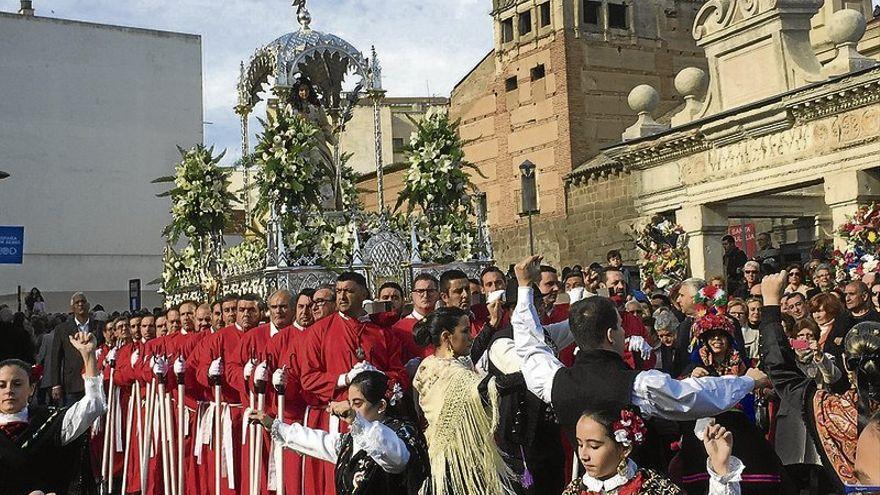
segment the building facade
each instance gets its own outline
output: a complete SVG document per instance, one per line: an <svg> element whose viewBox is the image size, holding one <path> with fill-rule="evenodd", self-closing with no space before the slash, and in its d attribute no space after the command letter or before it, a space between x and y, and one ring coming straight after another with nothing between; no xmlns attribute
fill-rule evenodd
<svg viewBox="0 0 880 495"><path fill-rule="evenodd" d="M654 122L656 91L646 86L632 93L630 102L641 115L625 140L609 147L567 176L570 203L569 216L576 219L570 232L594 229L585 216L608 207L609 195L595 197L595 191L619 190L625 204L621 226L639 226L658 214L675 219L688 233L692 274L703 278L723 274L721 238L734 225L754 224L759 231L771 232L776 245L795 247L790 251L798 258L819 239L829 239L858 205L880 199L880 69L877 65L878 52L872 50L880 19L867 24L863 13L870 13L870 1L828 10L821 0L774 1L772 5L734 1L719 9L717 4L704 6L693 27L694 37L706 53L709 71L687 70L673 81L687 104L666 116L671 125ZM834 52L814 52L817 25L824 27ZM761 67L761 77L754 77L753 67Z"/></svg>
<svg viewBox="0 0 880 495"><path fill-rule="evenodd" d="M202 100L201 41L200 36L42 17L0 12L0 167L12 176L0 184L0 225L25 226L23 265L0 265L0 303L15 303L18 284L25 291L37 286L47 299L49 311L66 311L72 291L84 290L92 303L115 309L128 309L129 279L142 279L143 306L158 306L161 300L148 282L162 275L163 229L170 219L167 200L155 197L167 186L151 184L151 179L170 174L180 157L175 146L188 147L202 142Z"/></svg>

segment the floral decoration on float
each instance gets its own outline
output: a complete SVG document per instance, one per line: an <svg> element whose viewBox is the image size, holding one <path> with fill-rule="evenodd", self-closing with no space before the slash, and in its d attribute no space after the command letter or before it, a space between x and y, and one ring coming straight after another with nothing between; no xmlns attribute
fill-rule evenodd
<svg viewBox="0 0 880 495"><path fill-rule="evenodd" d="M644 290L650 292L656 289L666 289L686 279L689 271L689 260L687 246L687 235L681 226L660 215L655 215L644 228L636 231L635 242L641 253L638 265L640 269Z"/></svg>

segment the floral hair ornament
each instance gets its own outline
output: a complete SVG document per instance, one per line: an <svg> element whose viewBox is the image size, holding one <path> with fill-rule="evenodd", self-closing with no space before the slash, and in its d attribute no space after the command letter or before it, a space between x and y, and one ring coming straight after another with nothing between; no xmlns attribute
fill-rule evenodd
<svg viewBox="0 0 880 495"><path fill-rule="evenodd" d="M727 311L728 297L726 292L712 285L709 285L699 290L694 297L695 321L692 328L694 338L699 339L702 335L711 330L722 330L732 337L735 330L733 321L727 316Z"/></svg>
<svg viewBox="0 0 880 495"><path fill-rule="evenodd" d="M390 406L395 406L403 397L403 391L402 387L399 382L396 381L389 378L388 385L385 394L385 398L388 402Z"/></svg>
<svg viewBox="0 0 880 495"><path fill-rule="evenodd" d="M647 431L643 418L635 411L628 408L621 409L620 420L612 422L612 428L615 441L626 447L631 447L640 445L644 442Z"/></svg>

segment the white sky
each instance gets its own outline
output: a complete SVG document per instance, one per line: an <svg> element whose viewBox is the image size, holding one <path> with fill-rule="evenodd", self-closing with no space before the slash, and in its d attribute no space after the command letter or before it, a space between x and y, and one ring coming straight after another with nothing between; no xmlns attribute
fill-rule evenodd
<svg viewBox="0 0 880 495"><path fill-rule="evenodd" d="M390 96L448 96L452 88L492 47L491 0L309 0L308 6L313 18L312 29L340 35L366 54L375 44L383 70L383 82ZM239 123L232 109L236 99L236 84L240 61L247 60L257 48L298 27L290 0L33 0L37 15L198 34L202 36L205 122L205 144L216 144L217 149L229 148L229 163L239 156ZM19 6L18 0L0 0L0 10L16 11Z"/></svg>
<svg viewBox="0 0 880 495"><path fill-rule="evenodd" d="M341 36L369 57L370 45L375 45L383 68L383 83L390 96L448 96L453 86L492 48L491 0L309 0L308 6L313 18L311 28ZM229 148L227 163L234 161L240 154L239 122L232 108L236 101L236 86L240 61L246 61L257 48L299 27L290 0L33 0L36 15L198 34L202 36L204 115L206 144L215 144L218 149ZM19 0L0 0L0 11L18 11Z"/></svg>

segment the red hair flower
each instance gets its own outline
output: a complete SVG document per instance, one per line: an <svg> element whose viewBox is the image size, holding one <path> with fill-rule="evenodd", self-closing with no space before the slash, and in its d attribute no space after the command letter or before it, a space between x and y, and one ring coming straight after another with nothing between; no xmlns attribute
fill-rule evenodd
<svg viewBox="0 0 880 495"><path fill-rule="evenodd" d="M621 410L621 419L612 423L613 436L615 441L627 447L638 446L644 442L647 431L644 421L640 415L631 409L625 408Z"/></svg>

